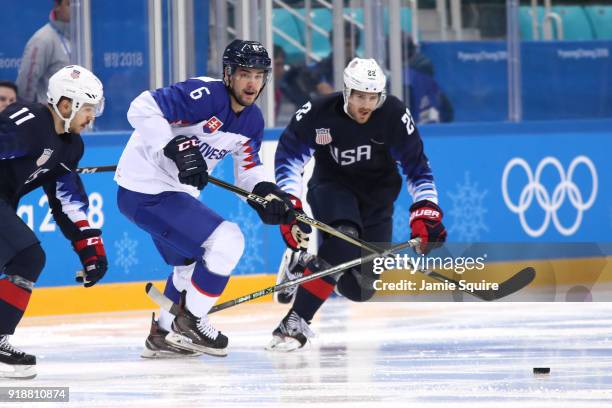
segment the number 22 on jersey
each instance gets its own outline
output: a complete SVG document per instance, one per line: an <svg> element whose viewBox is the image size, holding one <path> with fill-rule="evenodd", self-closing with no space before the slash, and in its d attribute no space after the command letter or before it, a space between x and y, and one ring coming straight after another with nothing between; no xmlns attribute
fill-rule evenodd
<svg viewBox="0 0 612 408"><path fill-rule="evenodd" d="M407 131L410 136L415 130L415 125L409 109L406 109L406 113L402 116L402 122L407 125L406 126Z"/></svg>

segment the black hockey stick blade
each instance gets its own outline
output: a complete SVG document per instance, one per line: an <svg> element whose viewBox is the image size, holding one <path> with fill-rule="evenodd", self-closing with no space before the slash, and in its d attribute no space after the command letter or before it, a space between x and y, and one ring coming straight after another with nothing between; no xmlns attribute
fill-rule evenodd
<svg viewBox="0 0 612 408"><path fill-rule="evenodd" d="M495 301L517 292L527 286L534 280L536 273L534 267L526 267L505 281L499 284L498 290L489 290L465 291L468 293L482 300L489 301ZM150 298L163 309L174 315L179 312L179 306L169 299L150 282L146 284L145 291ZM272 294L280 285L273 287L269 287L264 289L214 306L209 313L213 313L267 295Z"/></svg>
<svg viewBox="0 0 612 408"><path fill-rule="evenodd" d="M527 286L534 280L536 273L534 267L526 267L505 281L499 284L498 290L488 290L474 291L475 294L482 299L488 301L494 301L505 297L515 293Z"/></svg>

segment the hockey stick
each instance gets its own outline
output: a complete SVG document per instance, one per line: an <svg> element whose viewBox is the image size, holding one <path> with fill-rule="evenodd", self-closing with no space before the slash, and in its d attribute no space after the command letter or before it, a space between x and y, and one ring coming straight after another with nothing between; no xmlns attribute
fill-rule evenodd
<svg viewBox="0 0 612 408"><path fill-rule="evenodd" d="M365 257L361 257L318 272L260 290L220 304L213 306L209 312L209 314L217 312L273 293L284 289L291 286L297 285L320 278L338 273L361 264L369 262L378 257L390 255L397 251L418 245L420 241L417 238L394 246L387 250L382 251L382 253L373 253ZM149 281L144 288L149 297L163 309L175 315L178 313L178 305L164 295Z"/></svg>
<svg viewBox="0 0 612 408"><path fill-rule="evenodd" d="M373 260L378 257L387 256L407 247L413 247L419 243L418 238L395 246L380 254L371 254L363 258L359 258L313 274L263 289L217 305L212 307L208 314L214 313L284 289L288 287L300 284L326 276L335 274L342 271ZM531 266L523 269L499 285L498 290L469 290L465 288L461 290L477 298L487 301L494 301L515 293L531 283L535 276L535 271ZM163 309L175 315L179 312L179 306L162 294L151 282L146 284L145 290L148 296ZM462 287L457 281L443 276L434 271L416 270L438 281L454 283L458 288Z"/></svg>
<svg viewBox="0 0 612 408"><path fill-rule="evenodd" d="M344 240L364 249L366 249L374 253L381 253L385 251L384 249L367 242L356 237L352 237L343 233L332 227L306 215L307 214L296 211L293 212L297 220L316 228L331 235ZM236 186L211 176L208 177L209 182L224 189L228 190L246 198L247 200L255 202L264 207L270 202L268 200L255 194L249 192ZM116 171L117 166L113 165L109 166L87 167L78 168L77 172L83 174L92 174L100 172L105 172Z"/></svg>
<svg viewBox="0 0 612 408"><path fill-rule="evenodd" d="M85 167L81 167L76 169L76 172L82 174L92 174L102 172L112 172L116 171L117 167L116 165L108 165L106 166L99 166Z"/></svg>

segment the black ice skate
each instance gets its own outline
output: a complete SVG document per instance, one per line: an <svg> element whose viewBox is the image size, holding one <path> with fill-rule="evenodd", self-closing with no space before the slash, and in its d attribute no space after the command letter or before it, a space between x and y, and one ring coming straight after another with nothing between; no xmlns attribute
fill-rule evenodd
<svg viewBox="0 0 612 408"><path fill-rule="evenodd" d="M290 280L294 280L302 277L306 266L315 256L304 251L294 251L288 248L284 255L278 270L276 284L278 285L286 282ZM273 293L275 303L289 304L293 301L299 285L294 285Z"/></svg>
<svg viewBox="0 0 612 408"><path fill-rule="evenodd" d="M158 322L155 318L155 313L153 313L152 318L150 333L145 342L145 347L141 355L144 358L170 358L193 357L200 356L202 353L189 350L178 347L168 342L165 337L169 334L169 332L161 328Z"/></svg>
<svg viewBox="0 0 612 408"><path fill-rule="evenodd" d="M279 325L273 332L273 338L266 349L270 351L290 352L303 347L307 344L309 338L314 337L314 333L309 326L309 322L307 322L299 316L296 312L291 309L285 318L281 321Z"/></svg>
<svg viewBox="0 0 612 408"><path fill-rule="evenodd" d="M36 377L36 357L25 353L13 347L8 341L8 335L0 335L0 377L4 378L19 379L31 379Z"/></svg>
<svg viewBox="0 0 612 408"><path fill-rule="evenodd" d="M199 318L193 315L185 306L185 292L181 297L179 308L179 312L176 316L172 324L172 330L165 338L168 342L178 347L215 356L223 357L227 355L228 338L213 327L206 316Z"/></svg>

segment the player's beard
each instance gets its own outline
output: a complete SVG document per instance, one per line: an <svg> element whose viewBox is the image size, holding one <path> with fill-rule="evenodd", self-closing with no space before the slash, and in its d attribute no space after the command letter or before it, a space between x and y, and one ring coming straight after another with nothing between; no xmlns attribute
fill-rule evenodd
<svg viewBox="0 0 612 408"><path fill-rule="evenodd" d="M365 112L363 113L358 111L359 119L360 119L360 123L367 123L371 117L372 113L372 111Z"/></svg>
<svg viewBox="0 0 612 408"><path fill-rule="evenodd" d="M256 94L253 100L253 102L247 102L237 94L233 88L234 87L229 87L230 93L234 99L235 99L238 104L244 107L248 107L254 104L259 96L261 92L261 90Z"/></svg>
<svg viewBox="0 0 612 408"><path fill-rule="evenodd" d="M353 109L349 109L349 114L356 122L360 124L364 124L368 122L370 119L372 115L373 111L372 110L366 111L368 110L362 110L358 108L351 108Z"/></svg>

